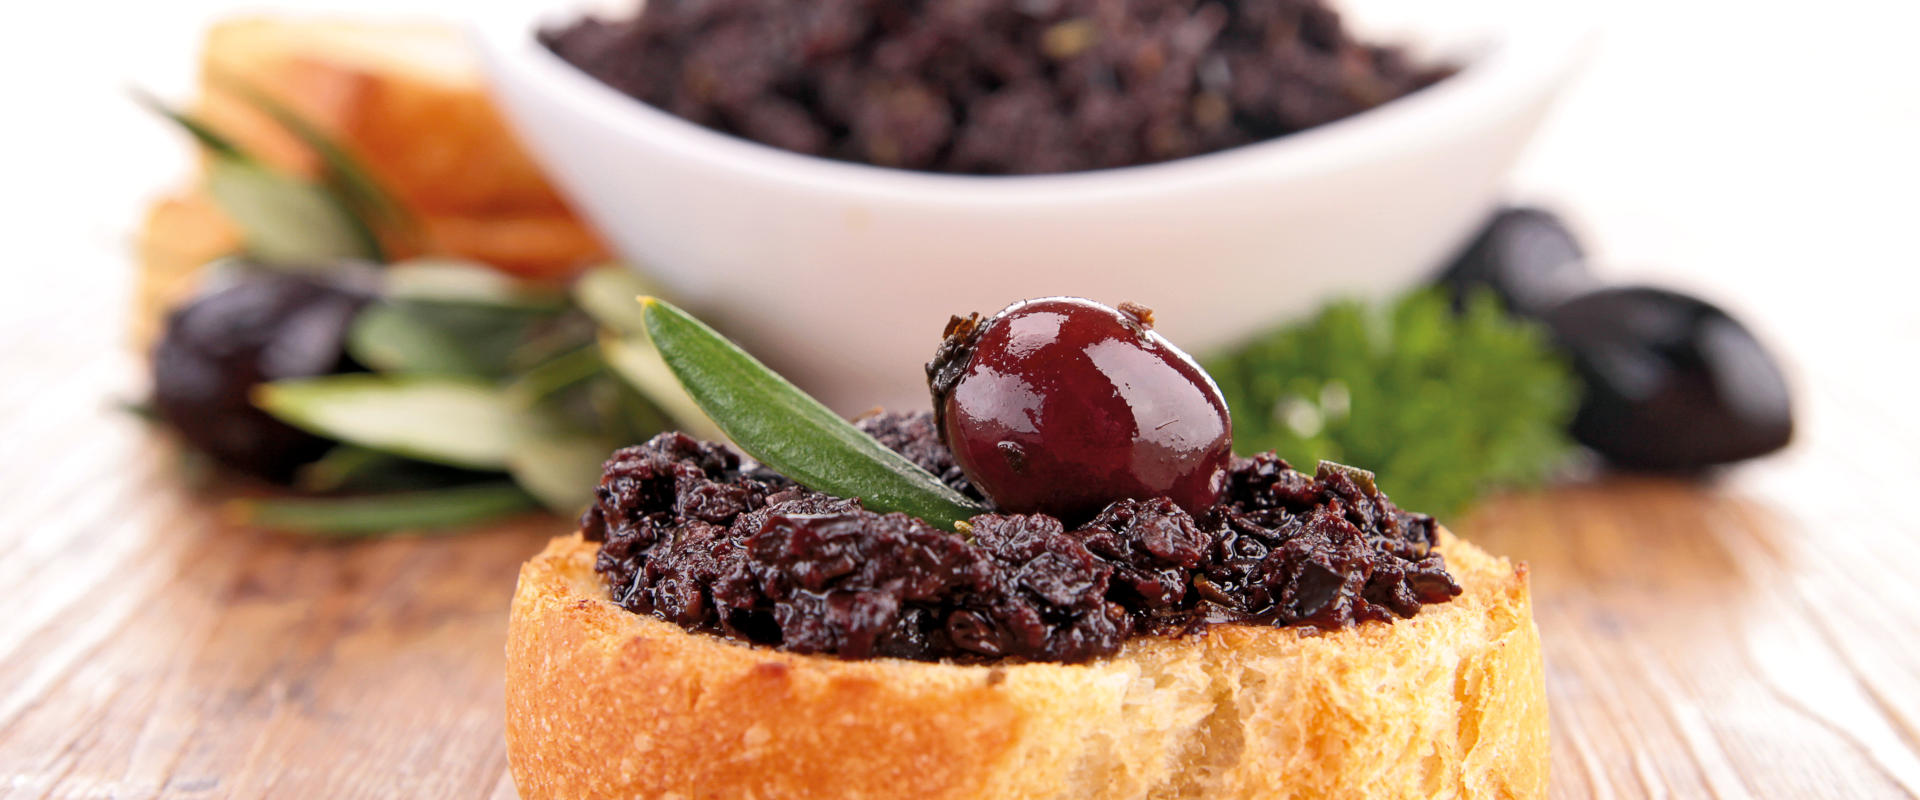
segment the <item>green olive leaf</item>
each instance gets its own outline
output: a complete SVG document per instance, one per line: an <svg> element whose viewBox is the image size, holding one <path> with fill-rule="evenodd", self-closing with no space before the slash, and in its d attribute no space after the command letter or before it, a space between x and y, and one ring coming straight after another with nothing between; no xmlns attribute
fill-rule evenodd
<svg viewBox="0 0 1920 800"><path fill-rule="evenodd" d="M948 530L985 510L899 454L879 443L701 322L671 304L649 297L641 299L647 328L662 358L698 405L748 454L808 488L844 497L858 498L867 508L881 512L902 512Z"/></svg>
<svg viewBox="0 0 1920 800"><path fill-rule="evenodd" d="M360 219L411 235L414 222L404 209L361 162L337 142L289 106L247 82L227 73L215 73L211 76L221 86L239 96L308 146L320 160L327 184L349 209Z"/></svg>
<svg viewBox="0 0 1920 800"><path fill-rule="evenodd" d="M244 157L244 153L228 138L191 115L168 106L157 98L143 90L135 89L131 92L136 102L170 121L194 138L202 146L217 156Z"/></svg>
<svg viewBox="0 0 1920 800"><path fill-rule="evenodd" d="M616 264L594 268L581 275L573 285L571 291L575 304L602 326L624 335L644 335L646 330L644 311L636 301L641 296L653 296L659 293L658 288L634 270Z"/></svg>
<svg viewBox="0 0 1920 800"><path fill-rule="evenodd" d="M494 268L482 264L454 259L431 258L409 260L393 263L385 272L385 296L390 300L488 307L516 311L551 312L565 309L566 294L557 287L516 279Z"/></svg>
<svg viewBox="0 0 1920 800"><path fill-rule="evenodd" d="M532 495L511 482L499 481L440 489L333 498L278 498L235 500L227 506L227 513L239 524L332 537L351 538L470 525L538 508L538 503Z"/></svg>
<svg viewBox="0 0 1920 800"><path fill-rule="evenodd" d="M361 364L382 372L474 376L486 376L497 370L498 365L488 363L484 353L476 353L464 339L401 306L388 304L374 304L359 312L348 332L347 352Z"/></svg>
<svg viewBox="0 0 1920 800"><path fill-rule="evenodd" d="M371 228L330 188L269 168L240 148L234 141L192 115L170 107L148 94L135 90L135 100L179 126L206 148L211 156L206 177L208 191L226 214L240 227L249 253L267 262L295 263L361 259L382 261L383 251Z"/></svg>
<svg viewBox="0 0 1920 800"><path fill-rule="evenodd" d="M233 156L217 156L210 161L206 178L208 191L222 209L241 229L248 253L266 262L324 262L346 260L379 260L381 255L378 244L367 230L329 191L318 185L268 168L256 162Z"/></svg>
<svg viewBox="0 0 1920 800"><path fill-rule="evenodd" d="M659 354L647 334L646 315L637 298L657 292L655 286L635 271L616 264L596 268L583 274L572 287L573 301L603 328L599 346L607 364L617 375L649 402L672 418L679 428L696 437L716 441L725 440L725 436L687 392Z"/></svg>
<svg viewBox="0 0 1920 800"><path fill-rule="evenodd" d="M542 433L538 419L494 386L476 381L442 376L348 374L314 378L278 381L256 387L254 404L285 422L323 436L412 459L477 470L505 470L512 454L522 441Z"/></svg>

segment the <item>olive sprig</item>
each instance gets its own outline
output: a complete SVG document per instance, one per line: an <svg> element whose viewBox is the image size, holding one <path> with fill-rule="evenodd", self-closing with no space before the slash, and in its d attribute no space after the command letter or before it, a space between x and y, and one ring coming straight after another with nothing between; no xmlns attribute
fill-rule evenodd
<svg viewBox="0 0 1920 800"><path fill-rule="evenodd" d="M602 463L613 450L672 427L720 437L653 352L632 298L659 291L631 270L614 264L590 270L569 285L523 280L483 264L430 257L393 261L382 242L404 242L412 219L351 154L281 103L230 77L220 82L303 142L320 158L321 172L314 180L275 169L199 118L140 94L140 100L191 135L208 154L207 189L242 231L244 253L207 268L210 291L275 274L296 273L369 299L353 313L340 343L351 371L261 382L251 387L251 404L278 420L337 444L292 474L291 492L232 502L230 516L262 526L344 537L457 526L540 507L575 514L591 501Z"/></svg>
<svg viewBox="0 0 1920 800"><path fill-rule="evenodd" d="M379 235L365 211L378 205L393 205L357 162L308 124L288 128L322 156L324 180L316 182L275 169L238 145L234 140L188 112L172 108L147 93L135 91L136 99L192 136L207 153L206 191L240 229L247 254L269 264L306 265L345 261L384 262L386 254ZM261 109L284 125L298 118L282 106L272 105ZM253 93L257 106L265 96ZM359 187L356 192L341 188L349 185Z"/></svg>
<svg viewBox="0 0 1920 800"><path fill-rule="evenodd" d="M352 217L377 249L383 237L412 242L419 234L417 222L356 157L289 106L253 85L229 73L215 72L211 76L214 83L244 100L298 139L316 155L321 166L320 186L327 190Z"/></svg>
<svg viewBox="0 0 1920 800"><path fill-rule="evenodd" d="M901 512L951 531L986 509L842 418L702 322L672 304L649 296L640 299L645 324L663 360L694 400L744 452L804 486L833 495L859 499L869 509L881 512Z"/></svg>
<svg viewBox="0 0 1920 800"><path fill-rule="evenodd" d="M552 307L529 287L508 284L486 267L437 262L431 291L405 277L420 266L401 262L390 267L385 292L357 316L348 335L349 352L372 371L266 382L254 389L253 404L286 423L342 443L326 456L300 470L296 487L338 489L343 471L371 491L339 497L245 500L235 513L260 524L328 533L368 533L390 519L398 527L442 527L538 506L560 513L576 513L591 501L602 463L613 450L670 428L714 431L671 378L616 366L614 362L658 357L646 340L602 323L583 309L605 301L577 299L612 291L630 298L653 289L623 266L593 269ZM383 490L416 483L430 474L448 476L452 485L392 495Z"/></svg>

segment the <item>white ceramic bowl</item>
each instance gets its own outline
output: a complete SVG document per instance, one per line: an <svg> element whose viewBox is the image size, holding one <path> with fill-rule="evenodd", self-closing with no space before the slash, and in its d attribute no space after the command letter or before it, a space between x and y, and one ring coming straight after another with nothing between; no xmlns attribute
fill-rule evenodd
<svg viewBox="0 0 1920 800"><path fill-rule="evenodd" d="M500 20L475 26L495 92L512 123L558 185L626 258L647 270L672 295L843 413L872 407L921 408L927 403L922 370L950 313L991 312L1016 299L1062 294L1154 307L1159 330L1187 350L1203 354L1341 295L1376 297L1397 292L1426 276L1471 234L1496 201L1501 180L1585 48L1586 28L1546 9L1557 4L1417 1L1430 16L1370 37L1411 33L1411 45L1465 65L1459 74L1421 92L1344 120L1272 141L1162 164L1054 176L970 177L877 168L795 154L707 130L618 93L562 61L534 41L536 26L565 20L564 12Z"/></svg>

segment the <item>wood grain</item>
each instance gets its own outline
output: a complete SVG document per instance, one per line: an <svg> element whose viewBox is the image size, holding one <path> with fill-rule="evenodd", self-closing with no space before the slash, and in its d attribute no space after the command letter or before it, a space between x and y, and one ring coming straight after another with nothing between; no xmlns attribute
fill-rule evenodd
<svg viewBox="0 0 1920 800"><path fill-rule="evenodd" d="M9 589L0 624L0 798L514 797L504 773L501 678L505 612L518 564L568 523L539 515L458 536L333 544L231 527L220 520L216 498L192 488L170 443L112 405L142 385L137 362L118 345L112 302L33 303L7 300L1 365L14 380L0 389L0 585ZM1920 525L1908 506L1920 434L1891 393L1865 389L1857 364L1843 360L1803 375L1804 432L1790 452L1711 481L1608 477L1492 500L1453 526L1486 547L1531 562L1549 673L1557 798L1920 796L1920 620L1913 614ZM74 298L110 299L125 289L75 279L61 287Z"/></svg>

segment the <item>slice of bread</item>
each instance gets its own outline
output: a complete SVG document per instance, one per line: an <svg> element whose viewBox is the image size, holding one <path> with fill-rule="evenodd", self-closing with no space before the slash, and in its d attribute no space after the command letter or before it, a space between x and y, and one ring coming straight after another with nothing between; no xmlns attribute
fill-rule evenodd
<svg viewBox="0 0 1920 800"><path fill-rule="evenodd" d="M698 633L614 606L592 565L598 546L576 535L557 539L523 567L512 609L507 656L507 737L513 776L524 800L571 798L1063 798L1520 798L1545 796L1548 765L1546 702L1538 636L1531 614L1526 571L1443 532L1442 551L1465 592L1451 602L1426 607L1414 618L1329 632L1219 625L1200 638L1138 638L1113 657L1081 665L1038 663L968 666L883 659L856 661L787 653Z"/></svg>
<svg viewBox="0 0 1920 800"><path fill-rule="evenodd" d="M136 252L137 262L129 334L133 346L144 354L162 334L166 312L192 295L200 284L203 268L212 260L238 251L242 247L241 233L205 192L195 192L158 200L149 207L137 237Z"/></svg>
<svg viewBox="0 0 1920 800"><path fill-rule="evenodd" d="M306 147L235 88L237 83L272 96L353 152L412 211L427 216L564 214L566 207L499 115L487 93L477 55L457 27L429 23L379 22L347 18L266 16L230 18L210 28L203 46L198 114L271 164L315 175L320 163Z"/></svg>

